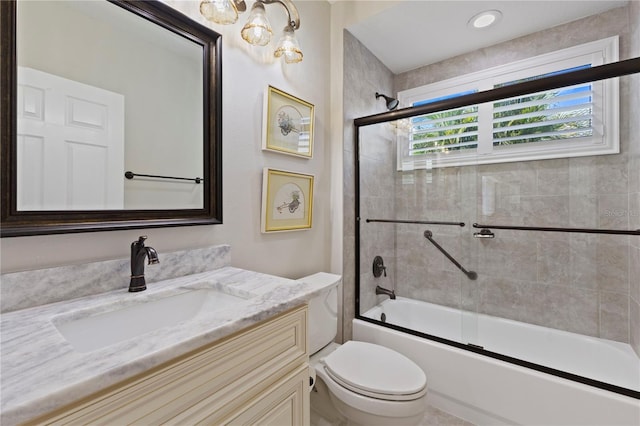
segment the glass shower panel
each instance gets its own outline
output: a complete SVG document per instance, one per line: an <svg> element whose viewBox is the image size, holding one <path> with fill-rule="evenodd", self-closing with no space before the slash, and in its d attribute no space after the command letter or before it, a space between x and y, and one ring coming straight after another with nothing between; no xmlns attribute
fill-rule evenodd
<svg viewBox="0 0 640 426"><path fill-rule="evenodd" d="M476 206L475 216L462 219L481 226L470 231L478 234L485 226L494 238L476 238L471 242L478 275L471 304L478 315L463 328L464 339L489 351L541 366L635 391L640 390L640 311L638 301L640 290L640 236L636 235L640 227L640 142L637 116L640 105L639 91L640 75L620 76L620 153L612 154L476 165L474 169L476 186L474 194L468 194ZM636 233L631 235L607 234L608 230Z"/></svg>
<svg viewBox="0 0 640 426"><path fill-rule="evenodd" d="M367 223L366 218L395 218L394 191L395 185L393 177L394 161L394 133L390 124L382 123L360 128L359 165L359 199L360 219L360 256L359 260L360 272L360 313L364 314L386 298L375 295L376 285L389 290L394 290L396 285L395 246L395 228L393 224ZM379 257L379 272L374 276L373 265L375 257Z"/></svg>
<svg viewBox="0 0 640 426"><path fill-rule="evenodd" d="M359 250L359 310L361 315L416 331L461 343L469 343L463 335L473 336L476 299L474 283L464 271L473 276L474 255L469 223L464 221L463 217L475 217L475 202L464 199L476 189L476 175L471 168L414 168L397 165L398 144L406 137L406 120L360 127L359 132L358 166ZM390 290L396 297L396 304L390 298ZM468 312L464 317L461 308Z"/></svg>

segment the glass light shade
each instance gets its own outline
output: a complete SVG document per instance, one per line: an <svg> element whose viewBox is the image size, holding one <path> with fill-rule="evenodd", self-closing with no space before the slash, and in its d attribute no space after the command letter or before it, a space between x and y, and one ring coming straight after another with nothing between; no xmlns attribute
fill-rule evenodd
<svg viewBox="0 0 640 426"><path fill-rule="evenodd" d="M272 29L265 13L264 5L260 2L256 1L252 7L251 13L247 22L241 31L242 38L249 43L253 45L265 46L270 42L272 34Z"/></svg>
<svg viewBox="0 0 640 426"><path fill-rule="evenodd" d="M303 58L303 55L294 34L294 31L290 25L284 28L282 39L281 37L274 53L275 58L283 56L286 63L294 63L301 62Z"/></svg>
<svg viewBox="0 0 640 426"><path fill-rule="evenodd" d="M238 19L238 11L234 0L202 0L200 4L200 12L206 19L221 24L234 24Z"/></svg>

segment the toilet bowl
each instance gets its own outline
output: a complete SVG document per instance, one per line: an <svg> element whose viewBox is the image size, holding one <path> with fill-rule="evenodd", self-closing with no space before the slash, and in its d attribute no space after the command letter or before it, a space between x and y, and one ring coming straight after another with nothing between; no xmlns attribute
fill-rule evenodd
<svg viewBox="0 0 640 426"><path fill-rule="evenodd" d="M385 347L365 342L349 341L341 345L332 342L337 332L337 286L340 281L340 276L331 274L321 273L300 279L300 281L328 283L329 287L320 295L312 299L309 304L309 338L311 353L310 363L317 376L326 386L334 409L353 425L385 425L409 426L419 424L425 414L427 393L426 377L422 369L402 354Z"/></svg>
<svg viewBox="0 0 640 426"><path fill-rule="evenodd" d="M413 362L399 353L382 346L364 342L349 341L342 345L333 344L330 351L323 351L311 357L311 364L317 375L327 387L335 409L353 424L372 425L389 425L408 426L418 424L423 418L426 406L426 377L423 371Z"/></svg>

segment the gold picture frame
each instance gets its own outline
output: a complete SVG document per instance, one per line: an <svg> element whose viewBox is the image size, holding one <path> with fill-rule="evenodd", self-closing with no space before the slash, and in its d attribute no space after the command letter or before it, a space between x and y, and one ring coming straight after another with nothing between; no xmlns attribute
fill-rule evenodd
<svg viewBox="0 0 640 426"><path fill-rule="evenodd" d="M266 90L264 98L263 136L262 149L305 158L312 158L313 152L314 126L314 105L269 85Z"/></svg>
<svg viewBox="0 0 640 426"><path fill-rule="evenodd" d="M314 176L310 175L268 168L264 168L263 175L262 212L261 217L262 233L310 229L312 225L313 196Z"/></svg>

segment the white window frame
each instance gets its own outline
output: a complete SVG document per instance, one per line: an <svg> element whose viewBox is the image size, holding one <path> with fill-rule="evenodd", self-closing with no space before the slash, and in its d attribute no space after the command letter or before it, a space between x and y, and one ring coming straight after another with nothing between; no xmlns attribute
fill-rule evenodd
<svg viewBox="0 0 640 426"><path fill-rule="evenodd" d="M397 125L397 166L398 170L471 165L611 154L619 153L619 78L592 82L594 113L593 123L594 137L554 142L516 144L508 146L493 146L493 102L478 104L478 148L454 152L436 153L409 156L409 139L407 133L407 126ZM398 98L402 106L409 107L419 102L470 90L484 91L489 90L499 84L589 64L595 66L618 61L619 51L619 36L613 36L608 38L560 50L504 65L399 92Z"/></svg>

